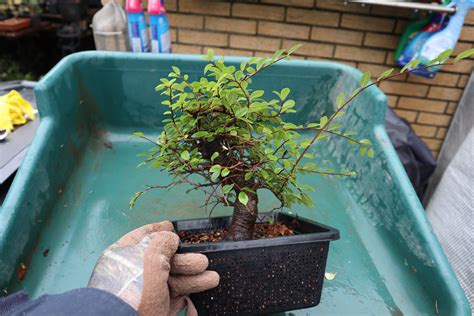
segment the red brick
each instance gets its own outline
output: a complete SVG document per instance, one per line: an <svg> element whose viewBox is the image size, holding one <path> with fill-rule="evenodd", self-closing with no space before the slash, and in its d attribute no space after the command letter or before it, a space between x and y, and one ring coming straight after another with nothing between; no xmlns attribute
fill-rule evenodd
<svg viewBox="0 0 474 316"><path fill-rule="evenodd" d="M397 46L399 40L399 36L389 35L385 34L373 33L368 32L366 35L364 42L365 46L382 48L389 49L395 49Z"/></svg>
<svg viewBox="0 0 474 316"><path fill-rule="evenodd" d="M448 127L451 120L451 116L450 115L440 114L434 114L430 113L420 112L418 118L417 117L417 122L422 124L439 126Z"/></svg>
<svg viewBox="0 0 474 316"><path fill-rule="evenodd" d="M280 5L293 6L305 7L312 8L314 5L314 0L261 0L261 3L280 4Z"/></svg>
<svg viewBox="0 0 474 316"><path fill-rule="evenodd" d="M242 50L225 48L213 47L206 47L208 46L204 47L203 52L207 52L209 50L207 49L212 49L214 52L216 56L253 56L253 51L247 50Z"/></svg>
<svg viewBox="0 0 474 316"><path fill-rule="evenodd" d="M172 49L173 49L173 53L184 54L200 54L202 53L201 46L189 45L177 44L173 44Z"/></svg>
<svg viewBox="0 0 474 316"><path fill-rule="evenodd" d="M427 125L411 124L411 126L415 132L417 136L422 137L434 137L436 133L437 129L437 127Z"/></svg>
<svg viewBox="0 0 474 316"><path fill-rule="evenodd" d="M237 33L256 34L257 25L256 21L245 20L239 19L223 18L215 17L206 17L205 24L205 28L211 30L223 31L228 32Z"/></svg>
<svg viewBox="0 0 474 316"><path fill-rule="evenodd" d="M421 97L425 97L428 91L428 86L424 85L418 85L409 83L401 82L389 81L385 81L381 83L380 88L386 93L405 96Z"/></svg>
<svg viewBox="0 0 474 316"><path fill-rule="evenodd" d="M380 32L390 32L394 29L395 21L391 19L356 15L348 14L343 14L342 19L341 26L351 29L365 30L370 31L376 30Z"/></svg>
<svg viewBox="0 0 474 316"><path fill-rule="evenodd" d="M465 24L472 25L474 24L474 11L471 10L467 15L465 20Z"/></svg>
<svg viewBox="0 0 474 316"><path fill-rule="evenodd" d="M460 38L461 41L474 41L474 26L464 26L461 33Z"/></svg>
<svg viewBox="0 0 474 316"><path fill-rule="evenodd" d="M463 90L455 88L437 87L431 87L428 96L429 98L445 100L452 101L457 101L461 98Z"/></svg>
<svg viewBox="0 0 474 316"><path fill-rule="evenodd" d="M250 4L238 3L234 3L232 9L232 15L238 17L257 18L255 19L274 20L281 21L284 19L285 9L282 7L264 5Z"/></svg>
<svg viewBox="0 0 474 316"><path fill-rule="evenodd" d="M266 51L274 51L280 49L280 39L273 38L259 37L254 36L234 35L230 35L230 46L234 48L240 48L253 50Z"/></svg>
<svg viewBox="0 0 474 316"><path fill-rule="evenodd" d="M472 48L473 46L473 44L472 43L462 42L458 42L456 45L455 49L453 53L453 56L457 56L460 53L467 50Z"/></svg>
<svg viewBox="0 0 474 316"><path fill-rule="evenodd" d="M165 8L167 12L173 12L177 10L177 0L168 0L170 1L165 1Z"/></svg>
<svg viewBox="0 0 474 316"><path fill-rule="evenodd" d="M179 11L182 12L196 13L210 15L217 15L226 16L230 15L231 4L227 2L216 1L206 0L179 0Z"/></svg>
<svg viewBox="0 0 474 316"><path fill-rule="evenodd" d="M461 75L461 76L457 85L458 87L463 88L466 86L469 79L469 76L467 75Z"/></svg>
<svg viewBox="0 0 474 316"><path fill-rule="evenodd" d="M394 32L395 34L399 34L403 33L406 27L409 22L410 21L404 20L397 20Z"/></svg>
<svg viewBox="0 0 474 316"><path fill-rule="evenodd" d="M287 21L292 22L304 24L318 25L327 26L332 26L337 27L339 23L339 18L340 14L339 13L324 11L315 10L311 10L292 8L288 8L287 13Z"/></svg>
<svg viewBox="0 0 474 316"><path fill-rule="evenodd" d="M305 39L309 39L310 31L310 27L308 26L287 24L288 23L282 23L268 22L260 21L258 24L258 33L263 35L267 35L285 38Z"/></svg>
<svg viewBox="0 0 474 316"><path fill-rule="evenodd" d="M423 138L422 136L422 139L426 144L430 150L434 151L438 151L441 147L442 143L442 141L438 139L427 138Z"/></svg>
<svg viewBox="0 0 474 316"><path fill-rule="evenodd" d="M408 80L410 82L434 85L448 86L455 87L459 79L460 75L456 74L442 72L435 74L437 75L433 78L425 78L413 75L410 74Z"/></svg>
<svg viewBox="0 0 474 316"><path fill-rule="evenodd" d="M362 32L352 31L340 29L321 27L316 26L312 28L311 35L311 39L313 40L325 42L338 43L346 44L361 45L364 34Z"/></svg>
<svg viewBox="0 0 474 316"><path fill-rule="evenodd" d="M386 65L389 65L395 67L397 66L394 59L394 53L393 51L389 51L387 55L386 62L385 60Z"/></svg>
<svg viewBox="0 0 474 316"><path fill-rule="evenodd" d="M443 71L457 73L466 74L470 74L473 69L473 64L474 66L473 60L467 59L466 60L462 60L452 65L443 66Z"/></svg>
<svg viewBox="0 0 474 316"><path fill-rule="evenodd" d="M419 112L410 111L395 109L394 110L397 115L403 118L409 122L411 123L416 121L416 120L418 113Z"/></svg>
<svg viewBox="0 0 474 316"><path fill-rule="evenodd" d="M397 108L404 109L416 110L420 111L440 113L444 113L447 106L447 102L443 101L438 101L408 97L401 97Z"/></svg>
<svg viewBox="0 0 474 316"><path fill-rule="evenodd" d="M397 96L391 95L387 95L387 102L388 106L392 108L396 108L399 97Z"/></svg>
<svg viewBox="0 0 474 316"><path fill-rule="evenodd" d="M446 109L446 113L449 114L454 114L454 113L456 110L458 103L456 102L449 102L447 107Z"/></svg>
<svg viewBox="0 0 474 316"><path fill-rule="evenodd" d="M203 25L204 18L201 16L183 14L169 13L168 16L170 25L173 27L180 27L189 28L202 29Z"/></svg>
<svg viewBox="0 0 474 316"><path fill-rule="evenodd" d="M212 32L206 32L186 30L181 30L179 33L179 42L182 43L204 45L223 46L227 46L228 40L228 34Z"/></svg>
<svg viewBox="0 0 474 316"><path fill-rule="evenodd" d="M177 33L178 31L176 29L172 28L170 30L170 39L172 43L178 42L177 41Z"/></svg>
<svg viewBox="0 0 474 316"><path fill-rule="evenodd" d="M299 44L303 44L303 46L299 48L296 54L299 55L311 56L324 57L331 57L335 46L328 44L318 43L304 42L298 41L284 40L282 47L285 48L289 48L295 45Z"/></svg>
<svg viewBox="0 0 474 316"><path fill-rule="evenodd" d="M439 129L438 127L438 130L436 134L436 138L440 139L444 139L446 135L447 129L447 128L440 127Z"/></svg>
<svg viewBox="0 0 474 316"><path fill-rule="evenodd" d="M362 72L371 72L372 76L372 78L377 79L380 74L386 70L392 68L385 65L377 65L371 64L359 63L358 67L357 68ZM407 76L406 74L402 74L402 75L397 76L390 79L390 80L397 81L405 81ZM398 72L398 68L393 71L393 74L396 74Z"/></svg>
<svg viewBox="0 0 474 316"><path fill-rule="evenodd" d="M364 62L369 60L375 63L384 63L386 53L383 51L370 49L351 46L345 46L337 45L334 57L341 59L347 60L360 61Z"/></svg>

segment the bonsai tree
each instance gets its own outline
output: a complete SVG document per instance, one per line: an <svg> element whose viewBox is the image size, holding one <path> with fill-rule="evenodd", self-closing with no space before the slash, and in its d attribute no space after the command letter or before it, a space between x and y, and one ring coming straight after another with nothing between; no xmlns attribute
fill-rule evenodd
<svg viewBox="0 0 474 316"><path fill-rule="evenodd" d="M342 93L336 98L336 110L329 116L323 116L316 122L302 126L285 122L283 115L294 113L296 104L290 97L290 88L269 92L251 89L254 77L281 60L288 59L301 45L286 50L277 50L271 58L255 58L241 62L240 66L226 65L223 58L216 59L211 49L203 58L209 62L204 68L204 76L194 81L177 67L172 67L172 72L155 89L166 97L162 104L166 107L163 131L156 141L148 138L142 132L135 135L152 142L154 146L149 152L142 154L147 157L143 163L155 168L165 170L174 176L172 182L166 185L148 186L142 191L136 193L130 200L131 207L142 194L154 188L170 188L180 184L189 184L192 190L203 190L206 195L205 204L211 212L219 203L234 208L227 238L235 240L252 239L258 212L258 189L270 190L280 202L279 208L290 207L295 203L311 206L313 202L307 191L314 188L298 182L298 175L310 173L338 176L358 176L353 170L335 170L316 165L312 160L314 155L308 150L317 143L332 137L340 137L355 145L360 154L373 158L374 152L370 139L355 139L355 132L344 129L339 120L345 115L344 111L351 101L366 89L386 79L417 70L419 62L415 60L396 73L394 69L386 70L371 84L371 72L364 73L360 80L360 86L348 97ZM438 67L446 63L452 51L446 51L423 67ZM314 134L308 139L300 135L300 131L310 131ZM466 58L474 52L470 50L459 55L457 60Z"/></svg>

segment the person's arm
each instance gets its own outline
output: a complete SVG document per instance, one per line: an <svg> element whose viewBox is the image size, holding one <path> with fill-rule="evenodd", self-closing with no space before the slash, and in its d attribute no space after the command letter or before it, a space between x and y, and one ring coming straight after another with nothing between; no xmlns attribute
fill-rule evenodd
<svg viewBox="0 0 474 316"><path fill-rule="evenodd" d="M34 300L29 300L26 291L21 291L7 297L0 299L0 316L6 315L11 316L21 315L48 316L52 315L77 316L89 315L94 316L107 316L111 315L118 316L137 316L137 312L132 307L116 296L108 292L92 288L82 288L69 291L62 294L50 295L44 295Z"/></svg>

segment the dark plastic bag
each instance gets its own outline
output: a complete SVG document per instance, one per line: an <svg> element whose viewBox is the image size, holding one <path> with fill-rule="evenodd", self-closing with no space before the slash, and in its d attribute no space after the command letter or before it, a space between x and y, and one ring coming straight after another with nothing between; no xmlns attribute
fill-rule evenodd
<svg viewBox="0 0 474 316"><path fill-rule="evenodd" d="M436 161L427 145L417 136L411 128L408 122L398 116L392 109L388 108L386 113L385 124L386 130L401 161L419 198L422 201L430 178L434 171L436 166Z"/></svg>

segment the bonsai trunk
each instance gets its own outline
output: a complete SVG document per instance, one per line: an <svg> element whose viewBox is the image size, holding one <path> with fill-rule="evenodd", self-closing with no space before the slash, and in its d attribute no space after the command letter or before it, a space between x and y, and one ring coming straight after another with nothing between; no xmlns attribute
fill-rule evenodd
<svg viewBox="0 0 474 316"><path fill-rule="evenodd" d="M258 197L256 193L246 192L248 197L247 205L242 204L237 198L235 204L231 224L229 230L229 239L238 240L248 240L253 239L254 228L257 219L258 211ZM236 189L236 197L241 192Z"/></svg>

